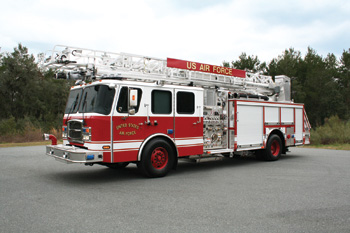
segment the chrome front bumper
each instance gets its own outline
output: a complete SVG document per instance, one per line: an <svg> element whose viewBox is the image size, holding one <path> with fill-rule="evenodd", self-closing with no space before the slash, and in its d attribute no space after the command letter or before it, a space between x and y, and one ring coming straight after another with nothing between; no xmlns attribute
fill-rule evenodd
<svg viewBox="0 0 350 233"><path fill-rule="evenodd" d="M58 161L66 163L91 163L102 162L103 160L103 153L98 151L93 151L76 147L72 146L65 146L61 144L62 145L50 145L46 146L46 155L53 157Z"/></svg>

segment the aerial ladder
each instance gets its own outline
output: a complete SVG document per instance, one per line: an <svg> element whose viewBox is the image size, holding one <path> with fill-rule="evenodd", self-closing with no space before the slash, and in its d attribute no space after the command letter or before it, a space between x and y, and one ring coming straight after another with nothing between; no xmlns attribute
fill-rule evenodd
<svg viewBox="0 0 350 233"><path fill-rule="evenodd" d="M172 65L174 58L163 59L126 53L118 53L87 49L60 45L56 45L53 50L39 56L39 66L45 70L51 69L59 76L70 79L77 79L82 81L115 78L138 81L151 82L156 82L160 84L167 84L188 85L197 86L205 88L216 88L227 89L251 95L265 96L269 96L269 100L276 101L291 102L290 93L290 78L284 75L276 76L274 81L271 76L241 71L236 75L230 75L206 72L198 72L198 70L182 69Z"/></svg>

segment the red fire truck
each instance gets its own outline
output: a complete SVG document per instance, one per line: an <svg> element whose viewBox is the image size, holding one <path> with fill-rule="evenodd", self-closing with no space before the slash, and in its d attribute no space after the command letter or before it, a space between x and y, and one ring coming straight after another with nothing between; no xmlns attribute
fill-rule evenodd
<svg viewBox="0 0 350 233"><path fill-rule="evenodd" d="M98 164L113 168L122 168L134 162L147 177L164 177L171 169L176 167L179 159L185 159L193 161L234 156L244 153L254 153L260 159L271 161L277 160L288 151L288 147L310 143L310 126L303 104L294 103L291 99L291 88L290 79L285 76L276 76L274 82L272 77L219 66L168 58L166 60L123 53L114 53L64 46L55 46L49 58L42 57L40 64L45 69L54 69L60 77L83 79L71 88L65 111L62 130L63 144L58 146L53 135L45 135L46 139L52 139L52 145L47 146L46 154L66 163L80 163L88 165ZM85 80L95 80L89 83Z"/></svg>

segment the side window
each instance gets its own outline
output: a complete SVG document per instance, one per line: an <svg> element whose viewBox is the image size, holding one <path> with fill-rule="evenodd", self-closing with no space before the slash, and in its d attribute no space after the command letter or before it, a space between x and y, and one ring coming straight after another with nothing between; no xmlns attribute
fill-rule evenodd
<svg viewBox="0 0 350 233"><path fill-rule="evenodd" d="M128 91L131 90L137 90L138 94L137 102L137 106L135 108L135 112L137 113L139 109L140 103L142 96L142 90L139 88L135 88L129 87L131 88L126 87L122 87L120 91L120 92L117 105L117 112L122 113L128 113L128 103L129 95Z"/></svg>
<svg viewBox="0 0 350 233"><path fill-rule="evenodd" d="M151 101L152 105L151 109L152 113L157 114L170 114L172 111L172 95L170 91L169 91L156 90L152 91L152 99Z"/></svg>
<svg viewBox="0 0 350 233"><path fill-rule="evenodd" d="M194 93L190 92L177 92L177 107L176 105L177 113L180 114L193 114L195 111L195 97Z"/></svg>

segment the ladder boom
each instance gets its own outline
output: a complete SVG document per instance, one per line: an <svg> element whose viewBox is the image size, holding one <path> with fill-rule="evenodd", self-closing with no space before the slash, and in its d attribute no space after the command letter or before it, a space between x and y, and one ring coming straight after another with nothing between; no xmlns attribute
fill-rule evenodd
<svg viewBox="0 0 350 233"><path fill-rule="evenodd" d="M68 75L77 75L84 79L89 78L93 79L110 78L123 78L131 80L138 80L199 86L211 88L216 86L222 88L256 94L271 95L276 94L276 85L271 76L256 74L230 68L186 61L168 58L167 60L156 58L125 53L116 53L58 45L50 52L49 58L44 55L39 57L39 65L44 69L52 69L59 73L64 73ZM173 64L175 60L181 67Z"/></svg>

